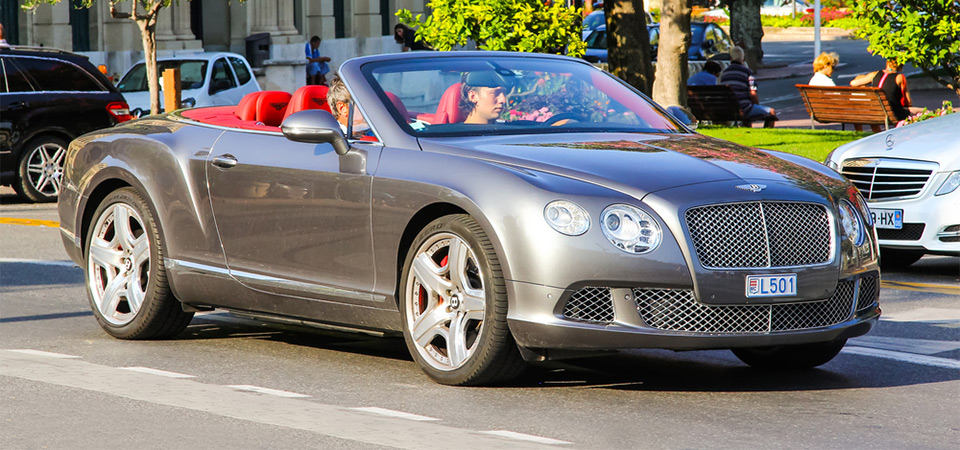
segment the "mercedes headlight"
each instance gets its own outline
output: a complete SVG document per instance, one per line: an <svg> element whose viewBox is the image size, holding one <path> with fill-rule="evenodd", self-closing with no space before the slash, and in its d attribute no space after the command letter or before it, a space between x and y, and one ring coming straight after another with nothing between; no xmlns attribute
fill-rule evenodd
<svg viewBox="0 0 960 450"><path fill-rule="evenodd" d="M860 217L855 208L848 200L841 200L838 205L838 209L840 217L840 221L842 238L850 241L855 246L859 246L864 243L865 235L865 228Z"/></svg>
<svg viewBox="0 0 960 450"><path fill-rule="evenodd" d="M556 200L546 205L543 214L546 221L553 229L565 235L576 236L584 234L590 228L590 221L589 214L581 207L575 203L563 200Z"/></svg>
<svg viewBox="0 0 960 450"><path fill-rule="evenodd" d="M960 171L954 171L949 174L947 178L942 184L935 194L937 196L943 195L951 193L957 189L960 185Z"/></svg>
<svg viewBox="0 0 960 450"><path fill-rule="evenodd" d="M651 215L636 207L625 204L616 204L608 207L602 212L600 221L603 234L613 245L625 252L632 254L640 254L649 252L658 247L662 239L662 233L660 227Z"/></svg>

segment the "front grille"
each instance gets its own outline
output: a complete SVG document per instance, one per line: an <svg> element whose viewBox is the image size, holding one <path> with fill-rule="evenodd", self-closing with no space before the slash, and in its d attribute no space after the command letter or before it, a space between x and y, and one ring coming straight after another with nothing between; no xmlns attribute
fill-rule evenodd
<svg viewBox="0 0 960 450"><path fill-rule="evenodd" d="M844 162L841 173L853 183L868 200L880 200L915 196L920 194L933 173L933 169L897 167L897 162L888 160L863 159ZM916 161L910 165L917 165Z"/></svg>
<svg viewBox="0 0 960 450"><path fill-rule="evenodd" d="M840 323L850 317L853 305L854 281L841 281L830 299L798 303L754 305L706 305L696 301L691 290L671 289L632 289L640 317L650 327L671 331L711 334L731 334L764 333L825 327Z"/></svg>
<svg viewBox="0 0 960 450"><path fill-rule="evenodd" d="M825 207L820 204L784 202L745 202L692 208L684 214L694 247L702 265L709 268L757 268L814 265L828 262L831 255L831 232L830 219Z"/></svg>
<svg viewBox="0 0 960 450"><path fill-rule="evenodd" d="M860 283L856 311L862 311L869 308L871 306L877 301L879 293L879 280L877 276L866 276L861 278L860 279Z"/></svg>
<svg viewBox="0 0 960 450"><path fill-rule="evenodd" d="M925 224L911 223L903 224L903 228L899 230L893 229L877 229L877 234L879 239L889 240L893 240L916 241L921 239L923 232L925 228Z"/></svg>
<svg viewBox="0 0 960 450"><path fill-rule="evenodd" d="M610 288L592 287L586 287L578 290L571 295L564 307L563 314L565 318L582 321L599 323L610 322L614 321L614 314Z"/></svg>

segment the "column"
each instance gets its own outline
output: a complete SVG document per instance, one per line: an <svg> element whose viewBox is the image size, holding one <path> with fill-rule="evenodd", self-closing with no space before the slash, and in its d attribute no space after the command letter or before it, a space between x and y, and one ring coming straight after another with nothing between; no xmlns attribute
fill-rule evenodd
<svg viewBox="0 0 960 450"><path fill-rule="evenodd" d="M286 35L296 35L300 34L295 27L294 14L295 9L293 0L278 0L278 26L281 34Z"/></svg>

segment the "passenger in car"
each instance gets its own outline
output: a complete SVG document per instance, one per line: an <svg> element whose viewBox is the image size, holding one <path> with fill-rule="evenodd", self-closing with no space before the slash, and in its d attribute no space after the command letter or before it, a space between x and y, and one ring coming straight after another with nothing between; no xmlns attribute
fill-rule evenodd
<svg viewBox="0 0 960 450"><path fill-rule="evenodd" d="M351 106L351 95L339 75L336 75L330 85L327 95L327 101L331 111L336 118L340 125L341 131L346 135L348 132L348 128ZM354 113L351 139L361 139L365 136L371 135L369 127L358 108L354 108Z"/></svg>
<svg viewBox="0 0 960 450"><path fill-rule="evenodd" d="M466 118L463 123L472 124L490 124L499 119L506 102L507 84L502 76L492 71L470 72L463 76L461 87L461 94L459 104L461 111Z"/></svg>

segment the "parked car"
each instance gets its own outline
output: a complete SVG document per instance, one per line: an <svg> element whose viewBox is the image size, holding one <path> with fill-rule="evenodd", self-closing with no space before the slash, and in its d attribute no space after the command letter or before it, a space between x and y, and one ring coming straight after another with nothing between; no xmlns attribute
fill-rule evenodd
<svg viewBox="0 0 960 450"><path fill-rule="evenodd" d="M871 213L868 219L873 222L878 234L882 260L884 267L902 267L912 264L926 254L934 254L960 256L960 162L960 141L957 130L960 130L960 114L951 114L937 118L875 134L841 146L828 155L825 163L850 179L866 198Z"/></svg>
<svg viewBox="0 0 960 450"><path fill-rule="evenodd" d="M185 110L86 135L70 147L59 213L65 251L83 268L94 317L108 334L125 339L171 338L185 329L195 311L219 308L273 320L403 336L416 363L437 382L455 385L494 383L518 375L526 361L541 361L616 349L651 347L684 350L728 348L749 365L801 369L829 362L850 338L869 332L879 318L877 246L863 200L854 186L832 169L799 156L744 147L693 133L625 82L579 59L543 54L468 51L399 53L350 59L338 70L353 97L340 122L322 107L327 92L324 86L304 86L292 94L275 91L251 94L238 105Z"/></svg>
<svg viewBox="0 0 960 450"><path fill-rule="evenodd" d="M109 127L130 119L128 107L119 91L83 56L60 50L44 48L2 46L0 50L0 65L2 72L0 79L0 183L12 186L23 199L36 202L55 201L59 195L63 160L69 142L76 137L93 130Z"/></svg>
<svg viewBox="0 0 960 450"><path fill-rule="evenodd" d="M181 94L182 104L186 107L236 105L246 94L261 90L246 59L237 53L195 53L166 58L158 58L158 70L161 76L166 69L179 68L181 73ZM127 100L135 117L150 113L149 89L144 60L140 60L124 74L117 86ZM161 110L164 101L161 94Z"/></svg>
<svg viewBox="0 0 960 450"><path fill-rule="evenodd" d="M780 16L793 15L795 11L798 16L813 13L813 6L805 0L797 0L796 2L792 0L764 0L760 9L760 14L770 16ZM730 19L726 9L718 8L703 13L699 17L712 17L722 19Z"/></svg>
<svg viewBox="0 0 960 450"><path fill-rule="evenodd" d="M596 30L598 27L606 25L605 20L605 14L602 8L593 11L583 18L582 27L583 25L583 38L586 39L592 31ZM645 18L648 25L655 23L652 16L649 12L645 12Z"/></svg>
<svg viewBox="0 0 960 450"><path fill-rule="evenodd" d="M691 25L691 43L688 54L688 60L699 61L710 59L729 60L733 44L728 34L720 27L715 24L694 21ZM606 26L600 26L586 38L587 48L584 59L590 62L607 62L607 43ZM648 25L649 36L652 55L651 59L656 61L660 34L659 24Z"/></svg>

